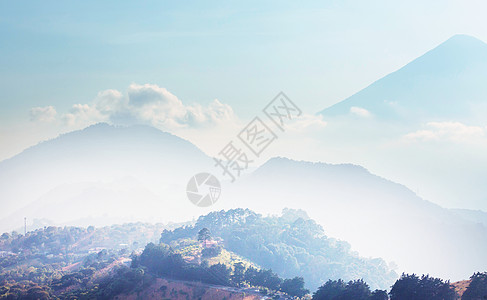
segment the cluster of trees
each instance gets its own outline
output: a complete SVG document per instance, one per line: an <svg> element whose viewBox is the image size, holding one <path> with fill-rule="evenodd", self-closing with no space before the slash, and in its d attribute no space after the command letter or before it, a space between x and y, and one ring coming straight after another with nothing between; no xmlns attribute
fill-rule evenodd
<svg viewBox="0 0 487 300"><path fill-rule="evenodd" d="M185 263L180 254L174 252L168 245L162 244L157 245L150 242L145 248L141 255L133 257L132 264L132 268L138 268L142 267L154 275L183 280L192 281L198 281L210 284L214 284L228 286L241 286L246 283L254 286L263 287L273 291L281 291L293 296L301 297L310 292L304 288L304 282L303 278L299 277L284 280L271 270L267 270L263 269L259 270L253 267L246 268L241 262L234 265L233 268L220 263L209 266L206 260L199 265Z"/></svg>
<svg viewBox="0 0 487 300"><path fill-rule="evenodd" d="M452 285L447 281L425 275L420 277L414 274L403 274L392 287L389 293L384 290L379 290L371 291L368 285L362 280L356 280L346 283L341 280L330 280L318 288L318 289L313 295L313 300L347 300L351 299L358 300L449 300L459 299ZM470 298L464 298L470 296L463 295L462 299L483 299L478 292ZM471 287L475 290L475 285ZM484 292L486 288L484 283Z"/></svg>
<svg viewBox="0 0 487 300"><path fill-rule="evenodd" d="M216 264L209 267L205 260L201 265L186 264L183 259L168 246L164 244L148 244L142 254L133 260L133 268L143 267L150 272L159 276L191 281L199 281L205 283L239 287L247 285L262 287L271 291L281 291L295 297L302 297L309 293L305 286L303 278L299 277L284 280L270 269L258 269L251 266L247 267L241 262L234 264L232 268L222 264ZM432 300L453 300L459 298L453 287L448 281L426 275L418 276L414 274L403 274L392 286L389 293L385 290L371 290L368 284L363 280L353 280L346 282L342 280L329 280L318 288L311 299L318 300ZM476 273L472 276L470 285L461 298L462 300L487 299L487 272L485 273Z"/></svg>
<svg viewBox="0 0 487 300"><path fill-rule="evenodd" d="M392 300L413 300L417 299L444 300L453 300L457 298L457 295L452 285L448 282L438 278L434 278L427 275L423 275L420 277L414 274L403 274L392 287L390 293L389 293Z"/></svg>
<svg viewBox="0 0 487 300"><path fill-rule="evenodd" d="M204 247L201 252L202 257L204 258L208 258L215 257L221 254L222 250L221 246L217 245L216 246L212 245L211 247L207 247L207 245L208 241L212 240L211 234L209 229L205 228L203 228L198 232L198 236L197 240L202 243Z"/></svg>
<svg viewBox="0 0 487 300"><path fill-rule="evenodd" d="M224 248L246 258L259 265L273 270L282 277L287 278L302 276L312 289L316 289L322 282L322 278L341 278L348 280L360 277L375 287L388 287L393 284L398 275L389 268L386 262L381 259L374 259L362 258L353 253L349 244L326 236L322 227L308 217L304 211L284 209L281 216L264 217L248 209L235 209L226 211L212 212L199 218L194 226L186 226L162 232L160 242L168 244L173 241L181 239L194 238L202 228L207 228L213 235L223 239Z"/></svg>
<svg viewBox="0 0 487 300"><path fill-rule="evenodd" d="M105 275L98 278L94 276L97 271L103 270L110 265L109 261L113 261L111 255L105 251L100 252L89 256L88 262L88 266L83 266L79 270L55 277L51 278L44 284L40 284L25 280L17 281L11 278L0 283L0 299L112 299L123 293L142 291L153 283L155 277L150 274L146 274L144 268L130 268L123 265L119 265Z"/></svg>
<svg viewBox="0 0 487 300"><path fill-rule="evenodd" d="M0 299L26 299L47 300L53 298L49 288L45 286L40 286L36 283L29 281L25 281L18 283L3 283L0 287Z"/></svg>
<svg viewBox="0 0 487 300"><path fill-rule="evenodd" d="M201 254L203 258L206 258L215 257L221 254L222 250L223 249L219 246L215 246L217 247L206 248L202 249Z"/></svg>
<svg viewBox="0 0 487 300"><path fill-rule="evenodd" d="M367 283L362 280L352 280L347 283L340 279L338 280L330 280L318 288L318 289L313 295L312 300L346 300L350 299L359 300L385 300L389 299L387 292L383 290L379 290L371 291Z"/></svg>
<svg viewBox="0 0 487 300"><path fill-rule="evenodd" d="M18 260L16 264L12 265L8 268L0 268L0 282L14 282L31 281L41 285L51 285L56 284L60 279L67 280L71 277L86 277L79 272L90 270L100 270L108 266L120 257L120 251L106 250L102 250L97 253L87 254L83 254L86 256L75 259L76 263L81 269L80 271L66 274L66 271L63 271L63 267L67 265L67 263L50 262L49 259L44 259L38 255L32 256L28 256ZM65 286L69 286L69 284L65 284ZM70 252L68 255L72 255Z"/></svg>
<svg viewBox="0 0 487 300"><path fill-rule="evenodd" d="M15 276L17 280L33 280L30 276L34 276L32 270L22 270L19 266L26 265L32 261L36 261L35 267L36 271L46 269L45 274L59 270L66 266L83 260L90 250L101 246L104 240L109 240L106 235L102 236L96 232L94 227L83 228L75 227L57 227L52 226L41 229L35 230L24 235L3 233L0 239L0 251L8 254L0 256L0 266L4 268L9 268L10 274L0 269L0 279L2 278ZM24 273L23 279L13 273Z"/></svg>
<svg viewBox="0 0 487 300"><path fill-rule="evenodd" d="M62 285L53 284L52 289L62 299L115 299L117 295L134 292L140 292L149 287L154 281L154 276L145 273L142 268L130 268L122 266L95 282L89 272L75 272L76 276L71 276L70 280L74 282L68 283L65 278L60 281L68 284L67 286L76 288L64 289Z"/></svg>
<svg viewBox="0 0 487 300"><path fill-rule="evenodd" d="M12 234L4 233L0 239L0 249L17 253L42 254L47 253L57 255L66 253L75 242L82 239L86 235L88 234L88 229L76 227L57 227L51 226L44 228L29 232L25 235L21 235L14 232Z"/></svg>
<svg viewBox="0 0 487 300"><path fill-rule="evenodd" d="M462 300L470 300L487 299L487 272L480 273L480 272L472 275L470 279L471 281L468 287L462 296Z"/></svg>
<svg viewBox="0 0 487 300"><path fill-rule="evenodd" d="M270 269L261 269L259 270L251 266L247 268L241 263L236 263L234 266L234 271L232 276L232 280L237 286L241 286L242 284L247 283L253 286L259 286L264 287L270 290L281 291L292 296L301 297L309 293L309 290L304 288L305 283L303 277L295 277L291 279L282 279Z"/></svg>
<svg viewBox="0 0 487 300"><path fill-rule="evenodd" d="M161 231L165 228L172 228L179 225L166 226L162 224L154 224L137 222L118 225L114 225L97 228L90 226L86 228L66 226L62 227L50 226L30 231L25 235L14 232L0 234L0 251L6 251L18 254L41 255L51 254L55 256L71 253L85 252L92 248L100 247L119 250L121 245L131 251L138 249L150 242L157 242L160 236Z"/></svg>
<svg viewBox="0 0 487 300"><path fill-rule="evenodd" d="M131 223L120 225L115 225L99 228L91 226L86 228L65 226L61 227L51 226L38 229L22 234L15 232L0 234L0 286L6 282L33 282L42 286L53 285L66 274L65 269L74 264L78 264L85 268L101 269L109 265L121 256L128 256L131 251L140 248L152 240L157 241L163 228L162 224ZM81 278L84 274L76 274L72 275Z"/></svg>
<svg viewBox="0 0 487 300"><path fill-rule="evenodd" d="M128 257L128 253L124 254L123 250L102 250L91 254L87 251L76 252L76 246L80 240L84 241L94 230L90 229L78 229L70 227L50 227L32 232L26 235L8 234L3 234L0 246L3 255L0 259L0 299L44 299L59 298L63 299L96 298L103 293L110 293L111 290L116 291L110 284L105 284L103 280L112 279L117 283L122 282L127 274L108 274L99 280L94 278L94 273L110 266L118 259L123 256ZM70 266L74 266L73 271L69 271ZM94 297L83 297L90 294Z"/></svg>
<svg viewBox="0 0 487 300"><path fill-rule="evenodd" d="M0 299L41 299L62 298L73 299L112 298L122 293L142 291L154 282L155 277L163 277L235 287L252 286L259 287L264 291L279 291L295 297L302 297L310 292L305 287L305 279L310 277L312 289L317 284L313 299L353 300L424 300L450 300L459 298L451 284L438 278L404 274L397 280L385 285L394 274L389 272L387 266L381 259L363 259L352 253L349 244L325 237L321 227L300 211L284 210L281 217L263 217L249 210L238 209L228 211L214 212L199 218L194 226L184 226L162 232L159 244L148 243L140 255L132 255L132 266L112 267L130 255L127 249L87 251L93 247L117 247L127 233L133 243L129 248L138 248L138 241L153 239L158 226L147 226L138 223L112 226L104 228L49 227L30 232L26 235L5 233L0 236ZM209 265L205 259L200 265L186 263L181 255L164 243L192 246L195 236L204 246L202 258L217 256L222 251L221 242L211 243L210 229L217 239L221 237L226 248L268 269L258 269L240 262L230 266L223 264ZM468 287L462 296L461 300L487 299L487 272L473 274ZM372 286L392 286L389 292L382 290L371 290L367 282ZM342 278L346 280L330 280L320 286L320 278ZM93 276L107 269L112 271L102 276ZM351 280L351 276L364 278L364 280ZM137 240L136 235L142 230L142 237ZM71 266L77 266L69 272Z"/></svg>

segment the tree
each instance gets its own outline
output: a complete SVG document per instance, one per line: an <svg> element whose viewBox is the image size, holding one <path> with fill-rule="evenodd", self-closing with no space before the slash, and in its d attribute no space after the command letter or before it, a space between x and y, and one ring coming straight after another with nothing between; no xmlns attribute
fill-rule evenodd
<svg viewBox="0 0 487 300"><path fill-rule="evenodd" d="M369 299L372 300L388 300L389 298L387 291L383 290L378 290L378 289L374 291L373 291Z"/></svg>
<svg viewBox="0 0 487 300"><path fill-rule="evenodd" d="M312 300L347 300L351 299L356 300L367 300L371 299L372 295L369 287L366 282L361 279L357 280L350 281L347 283L340 279L338 280L328 280L324 285L320 286L313 296Z"/></svg>
<svg viewBox="0 0 487 300"><path fill-rule="evenodd" d="M207 243L206 242L206 241L211 240L211 234L209 229L205 227L206 228L202 228L198 233L198 241Z"/></svg>
<svg viewBox="0 0 487 300"><path fill-rule="evenodd" d="M487 272L479 273L481 272L477 273L474 273L470 278L471 282L462 296L462 300L485 299L487 299Z"/></svg>
<svg viewBox="0 0 487 300"><path fill-rule="evenodd" d="M342 300L354 299L355 300L368 300L371 295L370 289L368 285L362 279L358 279L360 280L349 281L346 286L345 291L341 293L337 299Z"/></svg>
<svg viewBox="0 0 487 300"><path fill-rule="evenodd" d="M218 246L214 247L204 248L201 252L201 254L203 258L215 257L221 254L222 250L222 248Z"/></svg>
<svg viewBox="0 0 487 300"><path fill-rule="evenodd" d="M255 285L259 286L266 287L272 290L279 290L280 285L282 281L282 279L275 273L271 270L270 269L264 270L266 269L262 269L257 272L255 279Z"/></svg>
<svg viewBox="0 0 487 300"><path fill-rule="evenodd" d="M251 266L245 271L244 275L244 279L251 285L257 285L256 281L258 273L258 270L255 268Z"/></svg>
<svg viewBox="0 0 487 300"><path fill-rule="evenodd" d="M302 297L309 293L309 290L305 289L304 286L304 279L301 277L295 277L291 279L285 279L282 283L280 288L282 289L280 290L292 296L298 297Z"/></svg>
<svg viewBox="0 0 487 300"><path fill-rule="evenodd" d="M183 270L184 262L180 254L173 253L172 249L168 246L164 244L156 245L150 242L145 248L143 252L140 256L138 260L138 264L147 268L151 272L155 274L160 275L174 277L178 277L182 276Z"/></svg>
<svg viewBox="0 0 487 300"><path fill-rule="evenodd" d="M232 282L237 286L242 286L240 285L244 282L245 276L245 267L242 262L239 262L234 264L234 268L233 273L231 277Z"/></svg>
<svg viewBox="0 0 487 300"><path fill-rule="evenodd" d="M324 284L318 288L318 289L313 295L312 299L315 300L333 300L335 299L344 292L346 288L346 284L343 280L339 279L340 280L329 280Z"/></svg>
<svg viewBox="0 0 487 300"><path fill-rule="evenodd" d="M8 233L3 233L0 238L2 240L8 240L10 238L10 234Z"/></svg>
<svg viewBox="0 0 487 300"><path fill-rule="evenodd" d="M229 267L228 269L224 264L219 263L214 265L213 265L207 269L206 275L204 276L203 281L213 284L224 285L229 286L230 284L230 275L231 271Z"/></svg>
<svg viewBox="0 0 487 300"><path fill-rule="evenodd" d="M456 298L456 293L448 281L444 282L442 279L430 277L427 275L422 275L420 279L416 274L411 275L403 273L400 279L397 280L390 291L391 300L421 300L425 299L432 300L452 300Z"/></svg>

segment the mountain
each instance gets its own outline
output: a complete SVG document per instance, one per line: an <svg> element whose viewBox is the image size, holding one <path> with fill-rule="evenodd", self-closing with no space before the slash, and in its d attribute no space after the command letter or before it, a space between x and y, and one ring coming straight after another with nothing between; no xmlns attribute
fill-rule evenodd
<svg viewBox="0 0 487 300"><path fill-rule="evenodd" d="M461 120L476 114L480 108L485 112L487 107L487 87L485 83L487 79L487 44L473 37L465 35L456 35L435 48L396 71L378 80L359 92L319 113L326 117L332 117L349 115L358 110L364 109L379 120L409 122L440 120Z"/></svg>
<svg viewBox="0 0 487 300"><path fill-rule="evenodd" d="M454 280L466 278L476 271L487 269L487 227L463 218L454 212L422 199L403 185L398 184L372 174L362 167L348 164L335 165L331 164L296 161L284 158L273 158L245 179L241 179L232 189L226 192L229 206L245 205L259 212L276 213L279 208L284 207L306 209L311 217L322 225L327 235L338 237L347 241L363 256L378 256L398 264L400 271L423 273Z"/></svg>
<svg viewBox="0 0 487 300"><path fill-rule="evenodd" d="M325 234L348 241L362 255L381 258L398 263L401 271L425 273L452 280L467 278L475 271L487 269L487 231L485 226L457 213L422 199L406 187L372 174L362 167L348 164L335 165L322 163L300 162L284 158L271 159L257 170L233 183L222 182L222 195L218 202L209 208L200 208L188 201L184 191L189 178L197 172L206 171L219 175L211 159L190 143L174 136L146 126L120 127L98 124L37 145L10 159L0 163L0 230L7 231L21 227L26 216L29 224L36 219L50 219L37 224L84 225L88 222L100 226L118 222L142 221L161 222L179 222L215 210L245 207L260 213L279 213L284 207L305 209L313 219L323 226Z"/></svg>
<svg viewBox="0 0 487 300"><path fill-rule="evenodd" d="M486 212L479 210L458 209L451 209L451 211L462 217L462 218L470 221L476 223L481 224L486 227L487 227L487 212Z"/></svg>
<svg viewBox="0 0 487 300"><path fill-rule="evenodd" d="M193 144L174 135L146 126L117 127L106 124L97 124L81 130L62 135L55 139L38 144L7 160L0 162L0 230L5 231L20 227L23 223L24 215L30 221L36 218L49 218L59 224L66 221L89 217L94 214L101 218L133 216L145 205L145 213L137 216L140 220L150 216L154 218L171 215L165 208L170 202L183 201L183 209L191 211L194 207L181 192L191 176L212 166L212 160ZM173 219L183 216L176 211L172 211ZM188 211L181 211L187 216Z"/></svg>
<svg viewBox="0 0 487 300"><path fill-rule="evenodd" d="M321 151L330 153L336 161L347 161L358 162L388 178L406 185L421 194L423 198L446 207L481 209L486 210L487 189L481 178L487 177L487 141L486 137L487 117L487 44L473 37L465 35L456 35L394 72L380 79L353 95L319 112L327 123L327 128L318 138L321 142Z"/></svg>
<svg viewBox="0 0 487 300"><path fill-rule="evenodd" d="M263 299L257 289L240 289L234 286L217 286L204 283L200 280L184 281L177 278L161 278L160 274L151 274L149 269L154 265L136 267L132 262L136 260L137 253L158 240L163 229L179 228L183 223L168 227L161 224L132 223L100 228L89 227L85 228L67 226L63 227L52 226L29 232L25 235L7 234L0 235L0 299L170 299ZM232 260L227 263L243 261L232 253ZM221 259L225 259L230 253L223 250ZM194 245L200 246L199 242L194 239ZM182 254L179 248L175 250L177 254ZM187 264L188 269L194 265ZM210 259L216 260L217 256Z"/></svg>
<svg viewBox="0 0 487 300"><path fill-rule="evenodd" d="M165 230L161 235L161 243L171 244L175 241L186 241L197 236L199 231L204 228L208 228L213 237L221 239L225 248L237 254L266 269L271 269L283 278L303 277L306 283L307 288L314 290L329 279L341 279L345 280L364 279L372 288L388 289L397 278L397 274L391 269L385 261L379 258L365 258L352 251L349 243L327 236L322 227L313 220L302 210L284 209L279 215L263 216L248 209L239 209L224 211L212 212L199 218L193 226L180 227L171 231Z"/></svg>

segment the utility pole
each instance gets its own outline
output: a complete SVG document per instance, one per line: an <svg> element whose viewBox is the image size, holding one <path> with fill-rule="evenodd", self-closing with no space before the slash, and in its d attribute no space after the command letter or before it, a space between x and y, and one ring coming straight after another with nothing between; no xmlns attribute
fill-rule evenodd
<svg viewBox="0 0 487 300"><path fill-rule="evenodd" d="M26 217L24 217L24 237L26 234Z"/></svg>

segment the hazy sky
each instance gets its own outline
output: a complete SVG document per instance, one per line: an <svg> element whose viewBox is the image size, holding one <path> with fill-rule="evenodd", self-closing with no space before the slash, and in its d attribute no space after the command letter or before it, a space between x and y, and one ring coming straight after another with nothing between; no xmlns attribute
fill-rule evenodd
<svg viewBox="0 0 487 300"><path fill-rule="evenodd" d="M283 90L299 101L305 110L315 112L341 100L386 74L396 69L457 33L467 33L487 42L487 27L483 22L487 5L485 1L311 1L304 3L292 1L267 2L259 1L223 1L185 2L141 1L136 4L128 1L21 1L0 1L0 54L1 126L9 126L13 123L27 121L30 107L53 105L58 110L66 110L76 103L85 103L93 99L99 91L110 89L125 91L130 83L151 83L166 88L186 103L208 103L216 98L231 105L240 116L249 117L278 91Z"/></svg>
<svg viewBox="0 0 487 300"><path fill-rule="evenodd" d="M394 71L456 34L465 33L487 42L486 1L344 1L309 1L304 3L293 1L226 1L182 2L142 1L135 3L127 1L0 1L0 161L42 140L101 121L113 121L107 115L132 123L143 120L188 138L208 152L200 142L210 134L217 148L268 103L281 89L302 108L307 115L296 128L327 125L315 113L349 96L390 72ZM320 156L319 150L307 155L314 142L305 138L296 146L275 152L304 159L362 162L359 158L349 158L340 148L341 156ZM170 106L170 111L157 107L149 112L136 103L139 94ZM181 123L181 115L192 115L191 122ZM394 173L384 170L385 177ZM156 116L158 110L167 115ZM207 134L200 134L199 130L206 130ZM299 131L289 136L299 136ZM131 116L123 115L130 110Z"/></svg>

